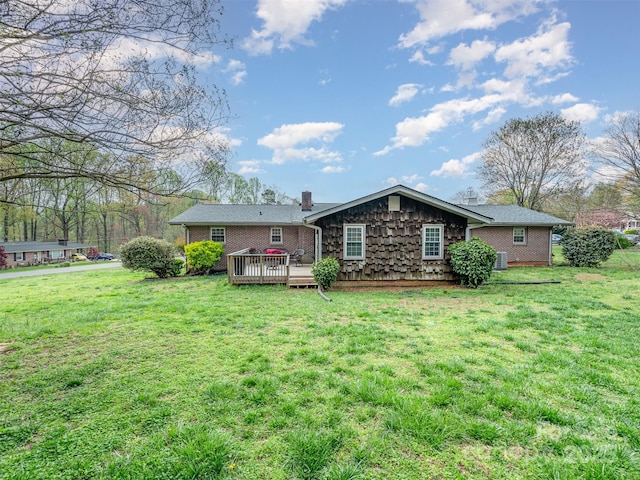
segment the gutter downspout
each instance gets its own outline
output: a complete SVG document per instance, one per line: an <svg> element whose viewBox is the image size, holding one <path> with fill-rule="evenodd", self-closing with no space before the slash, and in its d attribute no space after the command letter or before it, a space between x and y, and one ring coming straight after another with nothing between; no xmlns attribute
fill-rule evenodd
<svg viewBox="0 0 640 480"><path fill-rule="evenodd" d="M471 230L473 229L480 228L486 226L486 224L468 224L465 233L465 240L466 242L470 241L471 237Z"/></svg>
<svg viewBox="0 0 640 480"><path fill-rule="evenodd" d="M322 258L322 228L318 226L311 224L306 223L306 221L303 221L303 225L314 230L315 232L315 238L314 236L315 243L314 247L315 251L314 252L314 257L315 255L314 261L317 261Z"/></svg>

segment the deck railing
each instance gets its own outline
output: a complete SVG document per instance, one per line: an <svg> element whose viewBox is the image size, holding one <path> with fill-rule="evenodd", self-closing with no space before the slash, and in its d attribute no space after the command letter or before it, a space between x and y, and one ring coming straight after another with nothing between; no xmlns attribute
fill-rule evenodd
<svg viewBox="0 0 640 480"><path fill-rule="evenodd" d="M245 249L227 255L227 262L228 280L230 284L286 284L289 276L289 254L263 254L249 253L251 249Z"/></svg>

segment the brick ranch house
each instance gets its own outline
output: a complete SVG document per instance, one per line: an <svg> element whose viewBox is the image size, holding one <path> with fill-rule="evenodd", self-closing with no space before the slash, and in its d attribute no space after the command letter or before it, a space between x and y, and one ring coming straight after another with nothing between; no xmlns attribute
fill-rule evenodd
<svg viewBox="0 0 640 480"><path fill-rule="evenodd" d="M300 248L305 250L305 264L323 257L335 257L341 265L339 280L450 280L454 278L448 259L448 245L478 236L500 252L505 252L507 264L550 265L552 261L551 246L551 231L553 226L569 226L573 223L549 215L513 205L456 205L401 185L398 185L349 202L313 204L310 192L303 192L301 205L246 205L198 204L174 218L168 223L185 227L186 243L213 239L224 244L226 254L251 248L261 251L268 249L282 249L291 252ZM227 269L225 254L216 267L221 270Z"/></svg>
<svg viewBox="0 0 640 480"><path fill-rule="evenodd" d="M39 265L45 263L60 262L70 260L73 253L91 246L92 245L66 241L68 240L59 240L56 242L38 242L34 241L14 242L0 242L0 246L4 247L4 251L6 256L6 268L11 268L21 266Z"/></svg>

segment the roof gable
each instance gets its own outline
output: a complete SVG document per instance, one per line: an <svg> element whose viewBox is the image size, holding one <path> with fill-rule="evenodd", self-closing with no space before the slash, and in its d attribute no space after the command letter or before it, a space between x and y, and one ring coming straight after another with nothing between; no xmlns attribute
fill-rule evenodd
<svg viewBox="0 0 640 480"><path fill-rule="evenodd" d="M308 215L304 219L305 223L313 223L319 219L380 198L391 195L402 195L417 201L421 202L479 223L490 223L492 219L488 216L470 210L463 206L453 204L401 185L397 185L376 193L345 203Z"/></svg>

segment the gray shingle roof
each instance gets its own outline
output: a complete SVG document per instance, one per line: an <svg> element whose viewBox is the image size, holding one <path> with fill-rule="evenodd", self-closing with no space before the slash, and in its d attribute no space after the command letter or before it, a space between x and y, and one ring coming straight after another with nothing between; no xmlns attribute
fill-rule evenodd
<svg viewBox="0 0 640 480"><path fill-rule="evenodd" d="M550 215L525 208L515 205L463 205L462 207L493 219L490 225L505 226L519 225L524 226L570 226L574 223Z"/></svg>
<svg viewBox="0 0 640 480"><path fill-rule="evenodd" d="M23 242L8 242L4 243L0 242L0 246L5 247L5 253L30 252L39 252L55 250L75 250L84 248L88 248L92 245L73 242L67 242L67 245L61 245L57 242L36 242L27 241Z"/></svg>
<svg viewBox="0 0 640 480"><path fill-rule="evenodd" d="M243 204L239 205L223 204L197 204L168 222L173 225L253 225L299 225L303 223L303 218L309 215L339 205L332 203L313 204L312 211L302 211L301 206L296 204L282 205L251 205Z"/></svg>
<svg viewBox="0 0 640 480"><path fill-rule="evenodd" d="M553 216L514 205L455 205L399 185L365 197L344 203L330 203L314 204L311 211L303 211L298 204L279 205L221 204L197 204L168 222L173 225L301 225L305 219L311 223L325 215L383 196L399 193L465 217L470 221L499 226L546 226L573 225L573 223Z"/></svg>

